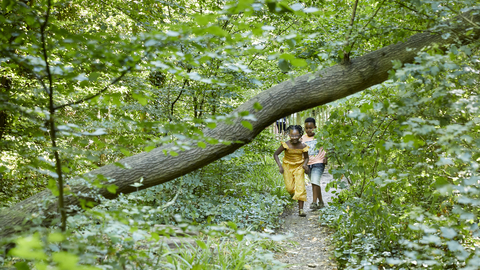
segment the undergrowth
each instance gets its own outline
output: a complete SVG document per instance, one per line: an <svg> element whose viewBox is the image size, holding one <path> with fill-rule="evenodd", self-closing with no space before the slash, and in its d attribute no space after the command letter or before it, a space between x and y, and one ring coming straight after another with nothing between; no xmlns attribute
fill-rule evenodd
<svg viewBox="0 0 480 270"><path fill-rule="evenodd" d="M68 218L68 231L62 234L56 230L37 227L15 239L10 239L18 245L7 256L0 258L1 265L21 269L44 269L48 268L57 269L275 269L284 268L283 264L274 259L273 252L283 249L279 241L285 237L270 234L279 224L279 216L287 205L293 203L284 188L283 180L271 155L274 142L266 137L261 147L256 146L255 142L250 145L251 149L240 150L206 167L167 183L126 195L120 195L116 200L105 200L97 206ZM163 243L172 237L168 232L170 226L196 232L196 236L189 236L179 247L171 248ZM142 187L141 181L134 186Z"/></svg>

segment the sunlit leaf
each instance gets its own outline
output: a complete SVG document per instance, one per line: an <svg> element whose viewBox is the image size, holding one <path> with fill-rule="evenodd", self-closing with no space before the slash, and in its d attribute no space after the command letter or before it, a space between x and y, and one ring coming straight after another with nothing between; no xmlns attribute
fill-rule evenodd
<svg viewBox="0 0 480 270"><path fill-rule="evenodd" d="M253 126L249 121L245 121L245 120L241 122L244 127L250 130L253 130Z"/></svg>

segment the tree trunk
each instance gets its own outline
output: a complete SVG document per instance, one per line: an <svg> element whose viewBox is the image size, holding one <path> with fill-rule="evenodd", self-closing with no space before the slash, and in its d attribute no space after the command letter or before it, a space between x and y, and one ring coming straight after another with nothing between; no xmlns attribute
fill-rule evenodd
<svg viewBox="0 0 480 270"><path fill-rule="evenodd" d="M237 108L236 112L249 111L255 114L258 120L252 123L253 127L251 131L242 126L239 119L234 125L219 124L214 130L205 130L205 135L225 140L238 141L242 143L208 145L205 149L197 148L182 152L176 157L163 155L163 150L168 149L173 145L166 145L148 152L138 154L124 159L119 162L132 169L126 169L110 164L85 174L84 177L93 177L100 174L109 179L118 187L117 194L113 194L104 189L96 191L108 199L113 199L120 193L127 194L138 190L131 185L143 179L143 185L139 189L143 189L164 183L202 167L216 160L233 152L237 149L253 140L262 130L276 120L294 113L334 101L366 89L371 86L381 83L388 79L388 73L392 68L392 60L398 60L404 63L412 63L415 57L420 50L435 43L443 46L454 43L471 43L477 41L480 35L479 27L473 28L471 23L464 20L460 16L459 23L452 19L455 24L452 28L450 38L444 39L439 35L434 35L430 33L420 33L412 36L405 42L391 45L357 58L344 65L337 65L323 70L315 74L308 74L297 78L293 81L286 81L262 92ZM52 196L50 190L47 189L11 207L0 212L0 237L4 237L19 229L31 227L31 222L22 223L25 218L30 218L39 212L39 206L47 197ZM44 204L45 208L41 213L46 217L43 225L49 225L53 219L57 217L57 203L53 202ZM71 190L86 200L93 190L85 185L72 184ZM70 195L65 197L65 204L74 208L81 205L79 200ZM480 22L480 15L473 16L466 12L463 16L476 23ZM254 112L253 105L257 102L264 106L260 111ZM467 38L464 34L468 28L475 29L474 33Z"/></svg>
<svg viewBox="0 0 480 270"><path fill-rule="evenodd" d="M8 101L10 93L11 85L11 79L7 77L2 76L1 78L0 76L0 101L3 103ZM3 135L5 132L7 128L8 120L8 115L6 110L0 110L0 143L1 143Z"/></svg>

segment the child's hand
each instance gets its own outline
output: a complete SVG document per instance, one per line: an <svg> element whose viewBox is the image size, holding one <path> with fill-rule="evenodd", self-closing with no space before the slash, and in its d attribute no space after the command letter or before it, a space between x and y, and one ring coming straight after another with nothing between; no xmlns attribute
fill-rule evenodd
<svg viewBox="0 0 480 270"><path fill-rule="evenodd" d="M284 174L284 170L283 167L280 167L279 170L280 174L284 175L282 174Z"/></svg>
<svg viewBox="0 0 480 270"><path fill-rule="evenodd" d="M303 165L304 170L307 175L309 173L309 169L308 165Z"/></svg>

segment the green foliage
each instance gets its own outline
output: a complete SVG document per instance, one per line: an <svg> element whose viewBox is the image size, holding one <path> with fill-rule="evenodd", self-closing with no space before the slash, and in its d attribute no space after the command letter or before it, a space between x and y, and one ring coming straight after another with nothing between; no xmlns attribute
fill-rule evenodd
<svg viewBox="0 0 480 270"><path fill-rule="evenodd" d="M178 156L182 150L219 143L232 144L227 139L205 137L202 130L239 119L246 129L252 129L255 116L247 112L231 114L234 108L263 89L299 75L318 70L403 40L412 34L440 24L428 31L452 39L441 22L479 4L474 1L361 1L353 18L353 1L154 1L48 1L4 1L0 5L0 207L7 207L49 187L61 202L62 178L67 180L109 163L121 166L119 159L169 143L173 146L164 155ZM456 44L446 50L433 46L424 50L410 66L394 61L390 82L332 106L330 119L319 133L334 165L332 172L338 181L328 187L347 188L339 193L338 205L326 210L323 219L337 229L337 258L346 268L417 268L438 269L453 268L478 269L478 161L479 155L478 116L478 47ZM238 231L230 238L195 239L198 246L176 253L158 246L142 251L136 243L141 239L160 239L148 227L158 222L179 224L176 215L186 221L200 224L237 222L240 228L263 230L277 226L276 218L288 201L281 179L270 156L273 146L266 133L243 150L173 182L108 202L67 221L71 230L63 234L36 228L37 234L27 234L20 238L6 263L19 269L37 268L70 269L101 265L117 268L154 268L161 263L173 268L266 268L274 265L268 254L256 251L269 242L245 240ZM252 109L259 112L265 104L255 103ZM217 254L209 248L211 243L220 247ZM111 193L117 187L104 184ZM41 212L35 219L40 224L43 217ZM90 183L102 187L102 181Z"/></svg>
<svg viewBox="0 0 480 270"><path fill-rule="evenodd" d="M248 151L240 150L205 168L168 183L131 194L121 196L115 200L106 200L99 206L68 219L68 230L65 234L56 231L44 232L16 239L17 245L3 263L6 266L14 264L18 267L53 267L57 269L100 269L106 267L133 267L133 269L148 267L159 267L187 269L202 269L216 267L223 269L279 269L285 267L281 263L275 260L272 252L281 248L277 242L284 237L262 233L258 234L251 230L272 232L278 225L278 218L285 206L289 201L289 197L284 188L282 176L276 172L271 155L274 143L269 133L260 135L265 140L252 143ZM166 224L178 226L188 231L201 231L201 235L186 239L187 244L173 250L162 243L170 233L168 228L156 229L155 224ZM219 181L218 175L219 170L223 176ZM193 226L188 224L202 225L201 227ZM134 185L142 186L141 181ZM64 260L56 260L62 256Z"/></svg>
<svg viewBox="0 0 480 270"><path fill-rule="evenodd" d="M4 266L15 266L20 269L50 267L54 269L100 269L108 267L138 269L148 267L160 267L182 269L205 269L218 267L222 269L279 269L285 266L274 259L273 252L282 248L278 242L285 237L254 232L272 232L278 225L278 219L286 204L291 202L284 188L283 179L277 171L271 156L277 143L268 132L263 132L259 138L246 147L200 170L165 184L128 195L123 195L114 200L106 200L92 209L68 218L68 232L62 233L57 231L41 229L40 233L17 238L17 245L2 262ZM170 227L158 229L156 224L166 224L186 231L201 232L198 236L182 238L186 244L174 249L163 244L171 235ZM141 180L133 186L143 185ZM64 260L58 260L62 255Z"/></svg>
<svg viewBox="0 0 480 270"><path fill-rule="evenodd" d="M436 269L457 268L478 269L476 247L478 243L477 199L479 143L478 130L478 83L475 79L478 55L477 47L454 46L444 53L432 48L419 55L414 65L398 66L390 84L373 89L346 100L333 108L330 120L319 135L326 138L324 145L331 150L331 159L337 164L332 172L339 180L342 174L347 177L328 186L338 188L348 182L348 189L341 191L336 207L326 210L323 220L335 228L338 247L336 255L346 268L357 269L356 265L392 268L400 267Z"/></svg>
<svg viewBox="0 0 480 270"><path fill-rule="evenodd" d="M291 202L283 184L283 179L277 170L272 156L274 144L270 134L266 133L259 136L265 141L260 140L230 155L206 167L170 182L132 194L120 196L117 200L106 202L99 207L114 211L120 211L127 206L147 206L162 209L149 217L148 222L153 223L176 224L176 217L194 224L221 224L231 221L236 223L239 228L254 230L271 230L277 228L279 215L283 212L284 207Z"/></svg>
<svg viewBox="0 0 480 270"><path fill-rule="evenodd" d="M272 250L280 248L278 242L282 237L236 229L233 222L226 226L216 226L194 227L183 223L181 228L190 232L198 232L197 236L180 236L172 234L173 228L167 227L160 229L149 227L142 229L137 228L137 224L108 221L108 226L93 226L77 218L78 225L87 225L86 228L71 226L76 230L63 233L54 231L46 233L46 237L42 237L38 234L16 239L16 247L11 250L2 264L7 267L13 265L18 269L101 269L110 268L119 269L123 268L140 269L153 267L159 269L206 269L211 267L225 269L280 269L286 266L274 259ZM170 247L165 243L176 236L177 247ZM107 211L102 213L108 215Z"/></svg>

